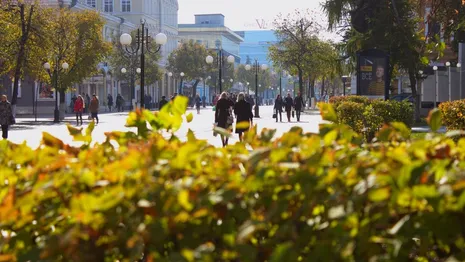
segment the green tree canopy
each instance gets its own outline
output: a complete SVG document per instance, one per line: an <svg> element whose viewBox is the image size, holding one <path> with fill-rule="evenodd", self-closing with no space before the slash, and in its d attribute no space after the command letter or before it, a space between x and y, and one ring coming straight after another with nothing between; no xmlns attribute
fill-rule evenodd
<svg viewBox="0 0 465 262"><path fill-rule="evenodd" d="M341 46L347 56L355 63L357 50L376 48L390 53L390 66L389 73L393 78L398 71L408 72L412 94L415 98L415 108L416 120L420 119L420 97L417 90L418 72L428 65L431 59L437 59L442 55L446 43L438 41L438 36L430 35L426 37L420 25L424 19L421 15L420 7L424 8L424 1L410 0L385 0L377 2L366 1L362 4L354 0L327 0L324 5L331 28L342 25L344 29L344 41ZM436 4L443 5L446 1L433 1L432 18L428 18L432 21L439 19L440 15ZM363 10L371 10L364 14Z"/></svg>
<svg viewBox="0 0 465 262"><path fill-rule="evenodd" d="M212 51L207 50L205 46L198 43L192 40L181 43L180 47L171 53L168 58L168 64L167 69L177 75L178 75L182 72L185 74L184 79L187 80L195 80L194 84L192 88L192 96L196 96L196 89L200 79L213 70L207 64L205 59L209 55L214 55Z"/></svg>
<svg viewBox="0 0 465 262"><path fill-rule="evenodd" d="M246 70L245 65L241 64L242 65L239 65L235 71L235 79L236 81L242 83L246 88L248 82L250 86L248 86L250 90L255 91L255 87L256 83L255 78L255 74L253 69L249 70ZM261 87L259 85L258 92L262 92L273 84L271 71L272 70L269 69L265 70L260 70L259 74L258 75L258 83Z"/></svg>
<svg viewBox="0 0 465 262"><path fill-rule="evenodd" d="M303 13L297 9L294 14L289 14L285 17L280 15L273 23L278 41L275 45L269 46L270 58L274 64L278 64L294 75L298 75L299 79L299 89L303 94L303 80L305 73L311 69L311 56L316 51L314 43L318 41L318 35L322 27L316 20L314 14L309 11Z"/></svg>

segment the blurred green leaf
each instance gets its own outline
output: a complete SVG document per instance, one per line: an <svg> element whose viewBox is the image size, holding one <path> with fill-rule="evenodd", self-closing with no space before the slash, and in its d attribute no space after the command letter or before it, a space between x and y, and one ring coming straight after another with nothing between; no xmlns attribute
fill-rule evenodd
<svg viewBox="0 0 465 262"><path fill-rule="evenodd" d="M432 131L433 132L437 132L441 126L442 122L441 113L438 109L434 109L430 111L427 120L428 124Z"/></svg>
<svg viewBox="0 0 465 262"><path fill-rule="evenodd" d="M379 202L387 200L390 196L390 189L387 187L383 187L385 188L381 188L372 190L369 191L369 199L374 202Z"/></svg>

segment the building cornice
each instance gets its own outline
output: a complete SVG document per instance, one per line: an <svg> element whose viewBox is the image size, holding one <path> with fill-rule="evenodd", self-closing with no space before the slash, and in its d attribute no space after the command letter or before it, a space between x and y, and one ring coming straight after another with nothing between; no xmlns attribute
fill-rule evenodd
<svg viewBox="0 0 465 262"><path fill-rule="evenodd" d="M222 33L227 37L231 37L233 41L234 40L240 43L240 42L244 42L244 38L243 38L233 31L226 27L208 27L200 26L193 24L185 25L187 24L180 24L178 27L178 31L180 34L183 33L214 33L219 34L217 33Z"/></svg>

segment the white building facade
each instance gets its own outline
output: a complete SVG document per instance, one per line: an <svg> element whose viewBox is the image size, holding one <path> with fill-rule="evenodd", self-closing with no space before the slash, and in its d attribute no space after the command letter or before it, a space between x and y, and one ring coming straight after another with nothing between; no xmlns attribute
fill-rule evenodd
<svg viewBox="0 0 465 262"><path fill-rule="evenodd" d="M105 40L110 41L115 38L119 39L120 34L128 33L140 27L140 21L145 20L145 26L149 29L149 35L154 36L163 31L168 37L168 43L161 48L161 57L159 64L163 72L169 55L177 47L178 39L178 0L40 0L41 5L69 8L77 12L85 10L97 10L106 21L102 34ZM107 95L111 94L115 102L117 94L121 94L125 99L127 108L131 103L131 97L135 97L135 101L140 101L140 87L136 85L133 95L129 83L120 82L110 73L121 68L110 68L106 62L102 61L99 65L99 74L88 78L67 92L65 102L60 108L69 113L73 112L70 105L72 96L79 94L96 94L100 97L101 109L106 109ZM53 113L55 94L40 95L45 84L32 81L24 80L21 85L22 92L18 99L17 114L33 114L34 106L39 115ZM161 95L170 96L175 92L176 82L168 76L167 71L161 79L151 86L145 86L145 93L152 97L152 103L159 102ZM10 80L4 79L3 86L10 86ZM11 95L12 91L9 87L4 93ZM33 90L33 92L26 92L26 90Z"/></svg>

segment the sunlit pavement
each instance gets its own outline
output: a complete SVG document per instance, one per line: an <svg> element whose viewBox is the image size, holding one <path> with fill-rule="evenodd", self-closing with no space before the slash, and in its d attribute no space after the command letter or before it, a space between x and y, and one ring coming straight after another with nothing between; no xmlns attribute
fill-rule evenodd
<svg viewBox="0 0 465 262"><path fill-rule="evenodd" d="M76 125L75 118L69 117L59 124L54 124L51 119L40 118L36 123L34 118L17 118L17 125L12 126L9 133L9 140L16 143L21 143L25 142L30 146L35 148L39 146L42 136L42 132L47 132L69 144L74 144L67 130L67 124ZM273 110L273 106L262 106L260 109L260 118L254 118L254 122L258 127L259 130L265 128L277 130L277 136L280 136L294 126L301 126L305 132L318 132L318 127L322 120L320 115L316 113L304 114L301 117L301 122L296 122L296 118L292 118L290 124L286 118L285 113L283 113L283 122L276 123L276 120L272 118ZM176 133L181 139L185 139L188 129L191 129L195 134L197 138L206 140L211 144L217 146L221 146L220 136L214 137L212 131L214 119L214 113L211 108L202 108L200 114L197 114L196 110L189 110L194 116L192 123L184 123L180 130ZM115 113L103 114L99 116L101 122L95 128L93 134L93 140L98 143L105 141L105 133L113 131L127 131L132 129L125 127L126 120L128 113ZM234 134L229 144L238 142L238 136ZM84 115L84 129L90 123Z"/></svg>

